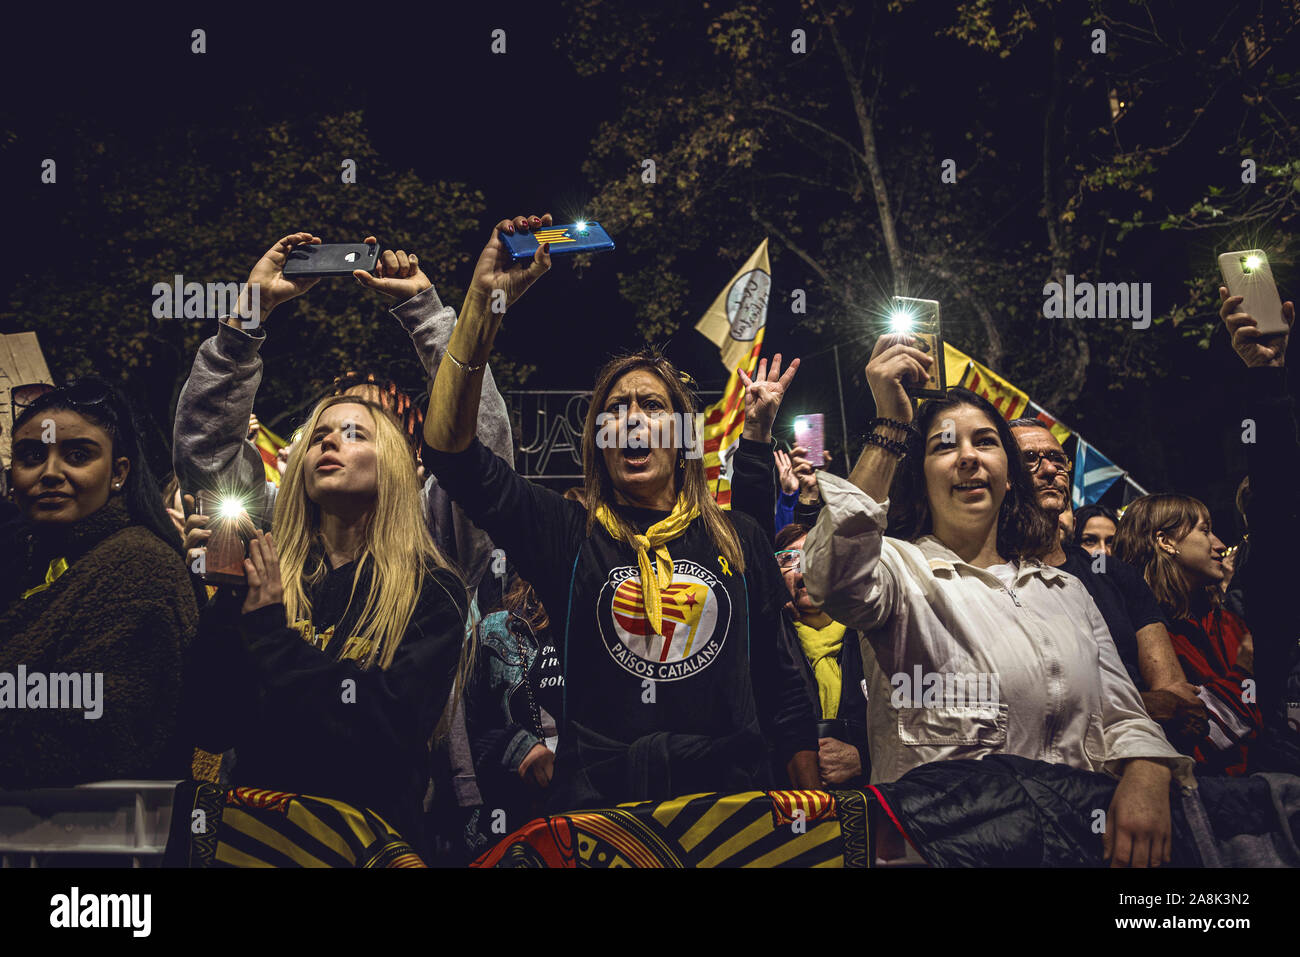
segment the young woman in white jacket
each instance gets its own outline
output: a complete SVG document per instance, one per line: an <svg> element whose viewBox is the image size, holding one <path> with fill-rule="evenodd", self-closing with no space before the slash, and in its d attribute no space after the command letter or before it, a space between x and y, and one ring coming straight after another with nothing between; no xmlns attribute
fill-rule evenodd
<svg viewBox="0 0 1300 957"><path fill-rule="evenodd" d="M870 689L868 723L873 782L892 781L925 762L1005 753L1112 775L1120 780L1106 818L1105 853L1113 865L1156 866L1170 860L1170 777L1193 787L1192 761L1174 750L1144 710L1096 606L1078 579L1036 560L1049 549L1057 529L1036 504L1032 486L1006 422L986 400L962 388L924 404L916 418L904 385L924 382L933 360L902 335L880 339L865 370L878 412L867 446L848 480L818 472L824 508L805 543L804 578L809 597L834 619L863 632L864 663Z"/></svg>

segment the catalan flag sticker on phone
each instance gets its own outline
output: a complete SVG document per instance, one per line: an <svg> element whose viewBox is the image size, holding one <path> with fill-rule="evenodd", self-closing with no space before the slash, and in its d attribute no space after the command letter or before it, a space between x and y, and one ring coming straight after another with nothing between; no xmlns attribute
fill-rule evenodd
<svg viewBox="0 0 1300 957"><path fill-rule="evenodd" d="M533 258L540 243L549 243L551 256L584 252L594 253L614 250L615 245L613 240L597 221L579 221L574 223L542 228L525 233L519 232L512 234L501 232L500 237L509 250L514 261L525 261Z"/></svg>

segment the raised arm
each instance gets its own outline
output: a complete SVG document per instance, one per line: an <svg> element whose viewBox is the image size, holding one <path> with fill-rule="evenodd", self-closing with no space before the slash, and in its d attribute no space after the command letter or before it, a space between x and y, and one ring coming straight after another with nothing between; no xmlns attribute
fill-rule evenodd
<svg viewBox="0 0 1300 957"><path fill-rule="evenodd" d="M488 242L478 258L462 312L439 365L425 420L425 440L431 448L443 452L459 452L465 450L477 433L482 384L488 358L505 312L527 289L550 268L549 243L541 244L528 266L514 264L505 245L500 238L500 233L524 232L551 225L551 214L503 220L494 227Z"/></svg>
<svg viewBox="0 0 1300 957"><path fill-rule="evenodd" d="M399 249L388 249L382 254L373 273L357 269L353 274L358 283L398 302L390 311L410 337L423 367L432 382L435 378L457 321L455 310L443 304L432 284L420 267L418 256ZM489 564L493 543L486 533L473 524L459 507L453 505L435 477L430 474L423 489L425 519L438 545L449 558L459 563L472 589L476 588ZM483 370L477 426L478 438L494 453L513 466L514 452L507 405L497 387L490 367ZM367 237L366 242L374 242L376 237Z"/></svg>
<svg viewBox="0 0 1300 957"><path fill-rule="evenodd" d="M761 360L753 380L742 370L738 370L744 389L744 425L733 464L731 485L733 510L748 513L765 533L770 544L774 535L773 520L776 502L776 488L773 469L772 444L772 427L785 393L800 365L797 357L781 375L781 356L778 352L773 358L770 369L766 359Z"/></svg>
<svg viewBox="0 0 1300 957"><path fill-rule="evenodd" d="M317 280L284 278L283 269L294 247L320 243L320 239L307 232L298 232L282 238L255 263L234 314L222 318L216 334L201 345L190 374L180 394L175 416L173 448L174 467L183 490L191 493L204 490L240 495L254 521L269 526L274 491L267 486L264 466L259 452L246 438L256 392L262 377L260 348L265 339L265 322L277 305L307 291Z"/></svg>

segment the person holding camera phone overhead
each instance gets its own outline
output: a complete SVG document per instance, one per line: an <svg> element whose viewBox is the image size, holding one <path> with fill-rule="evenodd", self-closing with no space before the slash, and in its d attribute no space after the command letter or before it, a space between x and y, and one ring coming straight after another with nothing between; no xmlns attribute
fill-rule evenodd
<svg viewBox="0 0 1300 957"><path fill-rule="evenodd" d="M933 358L911 346L909 336L881 336L865 371L878 414L866 448L847 481L822 471L817 478L825 505L805 543L804 578L809 597L835 620L862 631L870 689L867 720L873 782L892 782L925 762L1008 754L1119 777L1106 818L1102 849L1113 865L1156 866L1171 859L1170 776L1193 788L1192 759L1178 754L1144 710L1094 602L1078 580L1038 561L1056 543L1056 525L1035 502L1034 488L1005 419L984 399L960 387L924 404L916 418L907 388L924 381ZM915 673L985 675L998 679L988 700L949 702L894 700L890 676Z"/></svg>
<svg viewBox="0 0 1300 957"><path fill-rule="evenodd" d="M815 723L796 663L775 630L786 593L765 532L746 516L726 515L708 493L702 458L688 456L675 426L697 403L672 363L652 352L612 360L598 374L582 442L587 508L524 479L475 437L479 385L503 312L550 268L549 243L540 244L531 262L515 266L500 236L551 225L549 215L502 220L477 260L461 317L438 373L425 425L431 467L451 496L503 548L523 578L532 584L550 615L564 674L558 749L547 807L558 810L713 791L733 792L766 786L771 756L786 766L797 788L818 786Z"/></svg>
<svg viewBox="0 0 1300 957"><path fill-rule="evenodd" d="M203 345L178 403L174 451L182 486L244 496L249 514L263 521L273 506L272 534L256 533L243 564L248 589L223 588L206 612L187 670L188 723L198 746L217 753L233 746L237 755L231 783L337 800L375 812L416 848L421 846L421 807L429 781L429 743L455 683L459 686L472 658L473 642L465 640L469 599L466 584L432 537L428 487L422 495L410 449L398 425L380 405L351 395L334 396L318 402L290 456L277 495L265 480L262 462L244 436L261 371L257 353L265 328L246 331L231 317ZM390 295L418 300L419 312L401 318L424 354L438 322L449 332L451 311L443 309L414 257L388 250L369 284ZM315 279L285 279L281 269L294 246L318 241L307 232L281 239L254 267L249 283L259 282L263 315L314 285Z"/></svg>

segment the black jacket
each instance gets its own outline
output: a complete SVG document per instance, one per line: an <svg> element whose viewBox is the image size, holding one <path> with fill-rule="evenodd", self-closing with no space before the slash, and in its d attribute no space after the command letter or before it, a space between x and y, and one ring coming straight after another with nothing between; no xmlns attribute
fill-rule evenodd
<svg viewBox="0 0 1300 957"><path fill-rule="evenodd" d="M1252 368L1245 371L1245 416L1256 423L1255 442L1245 444L1252 495L1246 518L1250 531L1250 551L1239 558L1233 584L1241 590L1249 626L1254 636L1258 701L1265 720L1265 744L1271 739L1288 742L1294 747L1296 736L1286 725L1286 701L1300 701L1300 604L1295 597L1295 586L1300 568L1295 545L1300 535L1300 444L1297 440L1296 403L1287 388L1287 368ZM1288 358L1300 362L1300 349L1294 347L1294 336Z"/></svg>

